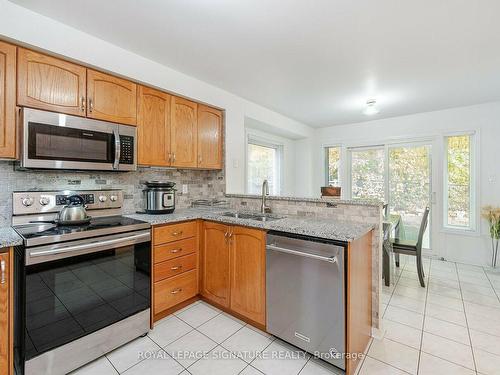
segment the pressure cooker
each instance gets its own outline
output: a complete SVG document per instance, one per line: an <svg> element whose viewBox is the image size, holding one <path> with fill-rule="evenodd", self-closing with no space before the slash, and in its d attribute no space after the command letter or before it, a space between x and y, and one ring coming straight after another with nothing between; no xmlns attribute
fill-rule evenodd
<svg viewBox="0 0 500 375"><path fill-rule="evenodd" d="M175 208L175 183L167 181L147 181L143 183L147 187L143 190L145 205L144 211L149 214L166 214L174 212Z"/></svg>

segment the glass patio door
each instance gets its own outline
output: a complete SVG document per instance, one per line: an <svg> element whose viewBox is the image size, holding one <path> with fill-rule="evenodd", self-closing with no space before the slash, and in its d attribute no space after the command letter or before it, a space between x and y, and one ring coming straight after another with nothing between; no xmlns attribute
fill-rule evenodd
<svg viewBox="0 0 500 375"><path fill-rule="evenodd" d="M431 159L431 144L413 143L414 144L394 145L389 145L386 152L387 174L386 195L390 213L400 215L402 219L403 225L402 234L406 240L417 240L421 222L425 208L431 205L432 178ZM429 221L423 240L423 248L430 249L430 229L431 225Z"/></svg>

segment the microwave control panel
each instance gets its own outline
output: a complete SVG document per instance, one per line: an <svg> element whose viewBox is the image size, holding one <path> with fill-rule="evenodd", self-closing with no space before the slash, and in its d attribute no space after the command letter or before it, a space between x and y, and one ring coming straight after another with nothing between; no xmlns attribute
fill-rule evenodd
<svg viewBox="0 0 500 375"><path fill-rule="evenodd" d="M120 160L120 164L133 164L134 162L134 138L130 136L120 135L120 143L121 151Z"/></svg>

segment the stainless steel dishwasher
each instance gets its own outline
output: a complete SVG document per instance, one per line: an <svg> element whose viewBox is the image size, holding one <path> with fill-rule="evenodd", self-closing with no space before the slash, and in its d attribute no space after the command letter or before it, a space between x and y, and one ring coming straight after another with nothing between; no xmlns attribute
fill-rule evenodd
<svg viewBox="0 0 500 375"><path fill-rule="evenodd" d="M318 239L273 232L267 234L266 257L267 319L267 331L276 336L344 370L345 366L345 296L344 247L337 243Z"/></svg>

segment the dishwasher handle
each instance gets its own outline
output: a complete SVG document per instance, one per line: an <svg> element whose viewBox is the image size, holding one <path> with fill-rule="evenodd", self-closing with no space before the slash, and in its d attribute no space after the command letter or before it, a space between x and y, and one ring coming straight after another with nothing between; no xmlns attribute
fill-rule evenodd
<svg viewBox="0 0 500 375"><path fill-rule="evenodd" d="M300 256L314 259L328 262L334 264L338 264L338 260L336 256L333 256L329 257L308 253L294 250L276 246L274 245L268 245L267 244L266 249L285 253Z"/></svg>

